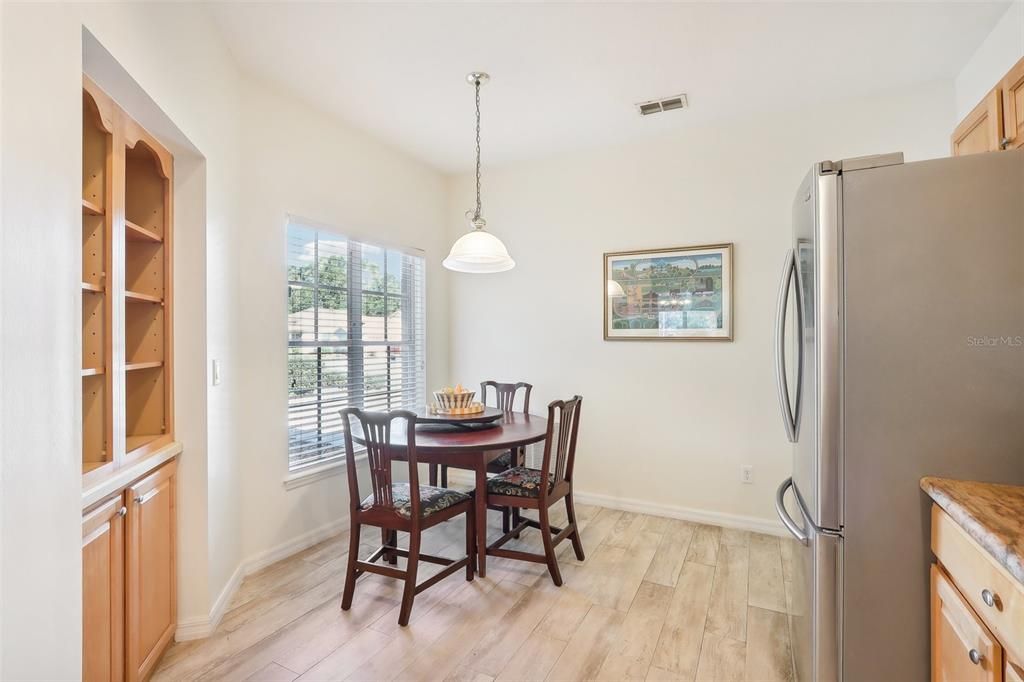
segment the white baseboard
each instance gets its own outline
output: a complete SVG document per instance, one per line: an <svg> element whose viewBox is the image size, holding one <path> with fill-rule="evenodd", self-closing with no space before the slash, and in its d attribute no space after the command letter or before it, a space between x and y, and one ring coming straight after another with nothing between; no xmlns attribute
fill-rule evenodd
<svg viewBox="0 0 1024 682"><path fill-rule="evenodd" d="M780 521L755 517L655 503L645 500L626 498L577 490L574 495L575 500L580 503L605 507L612 509L670 518L778 536L787 537L788 533ZM464 470L448 469L449 482L470 487L474 486L474 477Z"/></svg>
<svg viewBox="0 0 1024 682"><path fill-rule="evenodd" d="M321 542L347 528L349 524L348 514L336 520L329 522L295 537L277 546L258 553L250 557L244 562L246 575L250 574Z"/></svg>
<svg viewBox="0 0 1024 682"><path fill-rule="evenodd" d="M348 526L349 520L347 515L342 518L322 525L293 538L277 546L256 554L240 563L212 606L209 615L179 620L174 639L180 642L205 638L211 635L219 624L239 587L244 577L323 541L339 532Z"/></svg>
<svg viewBox="0 0 1024 682"><path fill-rule="evenodd" d="M221 620L230 602L246 574L245 569L245 562L238 566L214 603L209 615L205 617L197 617L181 620L178 623L175 634L175 640L180 642L205 638L211 635Z"/></svg>
<svg viewBox="0 0 1024 682"><path fill-rule="evenodd" d="M668 505L633 499L579 491L574 494L575 500L580 503L600 506L619 510L677 519L699 523L772 535L787 537L788 533L782 523L776 520L705 510L696 509L673 505Z"/></svg>

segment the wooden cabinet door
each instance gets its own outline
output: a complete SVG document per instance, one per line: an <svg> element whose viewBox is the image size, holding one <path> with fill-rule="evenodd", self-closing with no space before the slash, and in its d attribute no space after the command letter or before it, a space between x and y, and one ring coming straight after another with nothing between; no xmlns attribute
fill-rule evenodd
<svg viewBox="0 0 1024 682"><path fill-rule="evenodd" d="M174 635L176 623L176 526L175 483L176 463L171 461L126 491L128 512L126 613L127 617L127 672L128 682L147 678Z"/></svg>
<svg viewBox="0 0 1024 682"><path fill-rule="evenodd" d="M932 612L932 682L1001 682L1003 674L1003 657L1001 647L939 567L933 564L931 572Z"/></svg>
<svg viewBox="0 0 1024 682"><path fill-rule="evenodd" d="M124 671L124 507L120 495L103 503L83 518L82 568L83 572L83 663L82 677L85 682L122 682Z"/></svg>
<svg viewBox="0 0 1024 682"><path fill-rule="evenodd" d="M1002 97L998 87L989 93L985 98L954 130L951 140L953 156L958 156L999 150L1002 137Z"/></svg>
<svg viewBox="0 0 1024 682"><path fill-rule="evenodd" d="M1009 72L1000 83L1003 99L1003 134L1005 138L1005 148L1012 149L1024 147L1024 59L1021 59Z"/></svg>

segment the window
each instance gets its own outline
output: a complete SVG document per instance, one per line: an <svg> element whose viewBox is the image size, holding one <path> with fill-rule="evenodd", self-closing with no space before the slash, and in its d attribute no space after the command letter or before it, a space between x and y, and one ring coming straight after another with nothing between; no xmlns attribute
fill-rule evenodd
<svg viewBox="0 0 1024 682"><path fill-rule="evenodd" d="M351 406L383 411L414 407L425 403L425 322L424 259L420 255L361 242L294 222L288 225L288 390L289 470L345 455L340 409Z"/></svg>

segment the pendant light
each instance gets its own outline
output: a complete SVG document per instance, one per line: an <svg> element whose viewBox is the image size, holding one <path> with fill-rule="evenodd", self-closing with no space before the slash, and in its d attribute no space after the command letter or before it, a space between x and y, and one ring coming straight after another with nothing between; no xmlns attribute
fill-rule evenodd
<svg viewBox="0 0 1024 682"><path fill-rule="evenodd" d="M486 223L481 214L482 209L481 198L480 87L490 79L488 74L481 72L472 72L466 76L467 82L474 86L476 109L476 210L466 211L466 218L472 230L461 237L454 243L448 256L442 263L445 268L458 272L473 273L496 273L512 269L516 265L501 240L485 230Z"/></svg>

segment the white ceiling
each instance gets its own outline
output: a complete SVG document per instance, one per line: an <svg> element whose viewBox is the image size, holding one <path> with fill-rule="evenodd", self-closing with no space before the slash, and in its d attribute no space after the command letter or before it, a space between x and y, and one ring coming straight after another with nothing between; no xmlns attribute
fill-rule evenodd
<svg viewBox="0 0 1024 682"><path fill-rule="evenodd" d="M490 71L493 81L482 90L484 165L493 165L573 148L614 143L715 119L795 108L954 76L1008 6L1008 2L831 3L469 3L212 3L212 11L241 67L447 172L471 169L473 157L473 94L463 75L475 69ZM690 109L641 118L632 103L681 92L689 94Z"/></svg>

